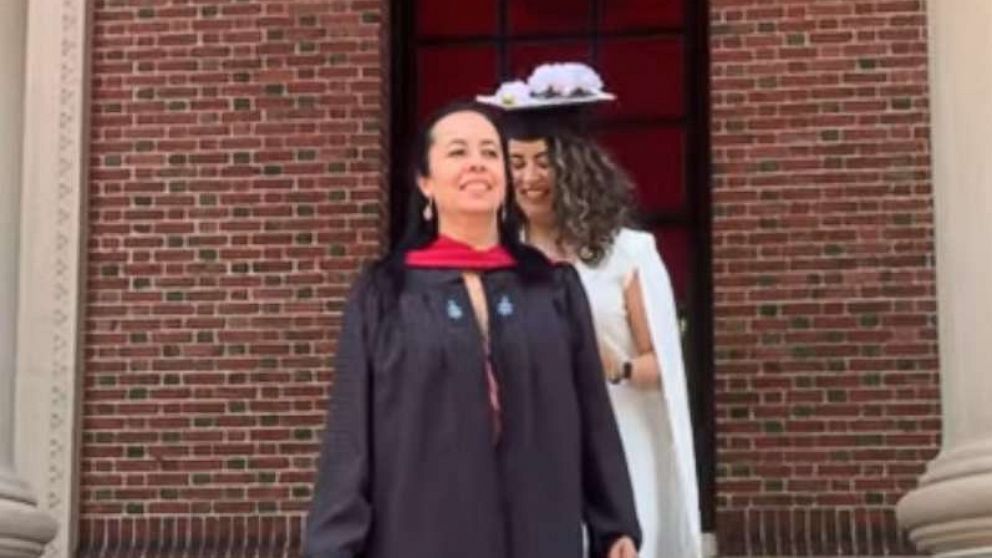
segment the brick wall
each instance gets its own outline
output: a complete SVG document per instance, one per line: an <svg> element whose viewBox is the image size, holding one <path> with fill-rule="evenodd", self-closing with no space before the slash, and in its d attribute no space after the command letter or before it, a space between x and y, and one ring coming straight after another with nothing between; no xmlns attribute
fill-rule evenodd
<svg viewBox="0 0 992 558"><path fill-rule="evenodd" d="M293 552L309 493L340 304L359 261L379 252L385 220L384 181L388 60L382 26L389 19L381 0L97 0L94 4L93 86L80 535L83 556L105 549L189 549L211 556L227 548L261 547L276 555ZM939 430L931 203L928 162L925 19L921 0L710 0L718 455L718 528L722 555L911 554L894 525L892 508L936 450Z"/></svg>
<svg viewBox="0 0 992 558"><path fill-rule="evenodd" d="M278 556L298 543L301 513L309 501L311 481L342 298L360 261L379 252L384 231L384 107L383 21L387 19L380 0L327 1L289 0L97 0L94 5L89 216L80 532L82 556L110 548L130 556L143 549L194 550L213 556L228 548L260 548Z"/></svg>
<svg viewBox="0 0 992 558"><path fill-rule="evenodd" d="M716 342L718 530L721 554L732 556L784 556L912 554L893 521L893 504L910 488L938 447L939 425L932 205L929 166L925 12L922 0L710 0L712 62L713 230Z"/></svg>

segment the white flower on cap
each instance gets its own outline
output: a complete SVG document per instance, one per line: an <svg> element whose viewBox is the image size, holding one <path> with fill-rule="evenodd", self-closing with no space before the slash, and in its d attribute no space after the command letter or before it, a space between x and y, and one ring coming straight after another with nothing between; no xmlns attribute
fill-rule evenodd
<svg viewBox="0 0 992 558"><path fill-rule="evenodd" d="M506 82L501 84L495 95L496 99L503 105L508 106L514 106L528 103L531 99L531 89L521 79L516 81Z"/></svg>
<svg viewBox="0 0 992 558"><path fill-rule="evenodd" d="M590 67L584 64L574 63L569 63L571 71L575 77L578 92L584 94L594 94L602 92L604 85L602 80L598 74Z"/></svg>
<svg viewBox="0 0 992 558"><path fill-rule="evenodd" d="M528 80L528 84L534 96L553 97L563 97L596 94L602 91L603 83L598 74L589 65L574 63L561 63L543 64L535 69Z"/></svg>

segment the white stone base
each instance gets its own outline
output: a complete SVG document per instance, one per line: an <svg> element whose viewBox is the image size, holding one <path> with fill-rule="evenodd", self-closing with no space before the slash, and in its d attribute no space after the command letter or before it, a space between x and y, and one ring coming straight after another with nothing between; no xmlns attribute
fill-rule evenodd
<svg viewBox="0 0 992 558"><path fill-rule="evenodd" d="M702 536L702 553L704 558L717 558L718 554L717 541L716 534L712 532L704 532Z"/></svg>
<svg viewBox="0 0 992 558"><path fill-rule="evenodd" d="M32 500L24 495L24 488L20 483L12 484L5 483L0 489L4 494L0 496L0 558L36 558L42 555L48 542L55 536L57 528L55 521L46 514L37 509ZM18 499L11 498L16 494Z"/></svg>

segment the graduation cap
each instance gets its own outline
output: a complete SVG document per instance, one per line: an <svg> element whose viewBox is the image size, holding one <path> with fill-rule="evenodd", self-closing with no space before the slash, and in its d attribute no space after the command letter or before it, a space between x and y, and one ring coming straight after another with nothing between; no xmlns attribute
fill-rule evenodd
<svg viewBox="0 0 992 558"><path fill-rule="evenodd" d="M603 90L603 83L597 72L587 65L580 63L553 63L540 65L534 70L526 82L519 80L502 83L494 94L477 96L475 101L501 109L505 134L511 139L536 139L562 133L583 134L589 124L591 108L601 103L615 100L616 96Z"/></svg>

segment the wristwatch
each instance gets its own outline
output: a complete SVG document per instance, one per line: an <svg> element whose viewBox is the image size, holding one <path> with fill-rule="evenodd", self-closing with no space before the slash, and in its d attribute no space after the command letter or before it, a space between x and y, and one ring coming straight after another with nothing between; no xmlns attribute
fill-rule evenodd
<svg viewBox="0 0 992 558"><path fill-rule="evenodd" d="M624 361L621 368L620 381L628 381L632 378L633 366L632 362L628 360L629 361Z"/></svg>

